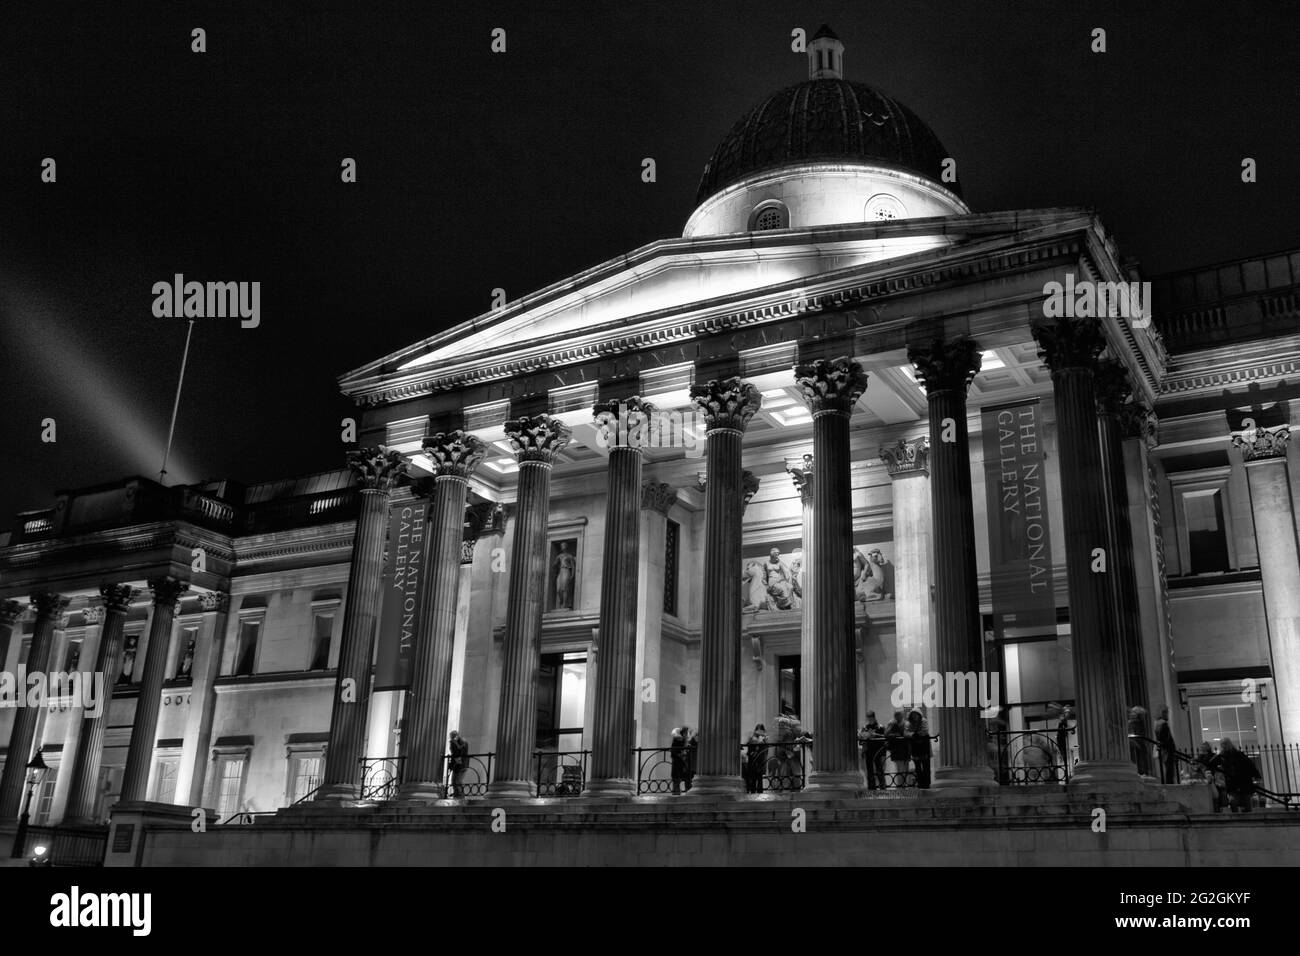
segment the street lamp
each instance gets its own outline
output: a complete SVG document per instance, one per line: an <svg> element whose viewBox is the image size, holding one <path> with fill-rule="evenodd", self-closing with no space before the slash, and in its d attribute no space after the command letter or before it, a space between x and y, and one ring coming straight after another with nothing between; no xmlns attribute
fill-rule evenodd
<svg viewBox="0 0 1300 956"><path fill-rule="evenodd" d="M26 766L27 774L27 792L19 822L11 855L12 859L24 857L25 844L30 815L30 806L33 794L37 786L43 778L48 768L43 759L40 750Z"/></svg>

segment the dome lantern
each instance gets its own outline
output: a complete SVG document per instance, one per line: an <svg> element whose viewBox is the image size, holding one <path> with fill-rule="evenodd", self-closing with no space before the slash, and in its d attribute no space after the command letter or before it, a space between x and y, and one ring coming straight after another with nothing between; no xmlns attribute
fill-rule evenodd
<svg viewBox="0 0 1300 956"><path fill-rule="evenodd" d="M815 34L811 43L808 47L809 73L810 80L843 78L843 57L844 45L828 25L823 24Z"/></svg>

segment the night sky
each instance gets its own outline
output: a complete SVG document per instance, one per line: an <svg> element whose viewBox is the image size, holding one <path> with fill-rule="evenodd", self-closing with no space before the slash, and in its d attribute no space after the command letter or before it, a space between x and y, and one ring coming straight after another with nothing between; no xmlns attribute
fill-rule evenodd
<svg viewBox="0 0 1300 956"><path fill-rule="evenodd" d="M790 30L829 22L846 44L845 75L896 96L930 124L956 160L965 198L974 211L1080 204L1096 208L1126 254L1153 273L1300 246L1297 4L1234 2L1077 3L1044 0L792 2L473 3L303 2L6 2L0 12L0 530L18 510L49 506L55 491L159 471L187 322L153 318L151 285L181 272L191 279L262 282L261 327L244 330L234 318L197 322L169 474L171 483L226 476L250 482L332 468L344 461L338 423L352 408L336 389L337 375L484 311L498 285L512 298L658 238L680 235L709 153L739 116L773 90L806 79L806 58L790 51ZM1242 157L1259 161L1259 183L1240 183ZM1090 30L1107 28L1108 53L1090 52ZM490 53L490 30L507 29L507 53ZM358 183L340 182L342 158L357 159ZM41 160L57 160L57 184L40 182ZM192 28L207 30L207 53L190 52ZM656 159L658 182L641 182L642 158ZM57 420L57 443L41 443L43 418Z"/></svg>

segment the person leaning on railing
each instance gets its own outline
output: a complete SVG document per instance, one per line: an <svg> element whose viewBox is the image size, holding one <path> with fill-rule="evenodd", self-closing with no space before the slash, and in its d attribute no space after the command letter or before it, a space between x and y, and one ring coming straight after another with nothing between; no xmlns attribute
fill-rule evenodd
<svg viewBox="0 0 1300 956"><path fill-rule="evenodd" d="M1224 785L1232 812L1251 812L1251 798L1255 791L1255 782L1261 779L1260 773L1253 760L1238 749L1230 738L1222 738L1220 751L1209 763L1214 770L1223 773Z"/></svg>
<svg viewBox="0 0 1300 956"><path fill-rule="evenodd" d="M857 736L866 767L869 790L885 789L885 780L883 770L883 763L885 751L885 737L884 728L878 722L874 711L868 711L866 724L859 729Z"/></svg>
<svg viewBox="0 0 1300 956"><path fill-rule="evenodd" d="M911 751L906 728L903 710L896 710L892 719L885 729L884 734L886 748L893 767L893 771L899 778L897 782L900 787L904 784L903 776L908 770L911 757Z"/></svg>

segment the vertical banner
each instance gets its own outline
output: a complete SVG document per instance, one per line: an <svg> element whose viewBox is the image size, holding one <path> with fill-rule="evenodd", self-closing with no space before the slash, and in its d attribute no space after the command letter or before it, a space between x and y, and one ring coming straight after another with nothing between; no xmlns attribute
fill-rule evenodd
<svg viewBox="0 0 1300 956"><path fill-rule="evenodd" d="M1038 399L1012 405L982 409L982 431L986 487L993 618L997 638L1004 638L1007 628L1051 630L1056 622L1051 550L1046 501L1046 477L1042 409Z"/></svg>
<svg viewBox="0 0 1300 956"><path fill-rule="evenodd" d="M374 690L379 691L409 688L413 645L421 617L419 602L420 586L425 571L425 538L429 504L426 498L397 503L390 511L387 555L383 578L383 596L378 633L378 653Z"/></svg>

